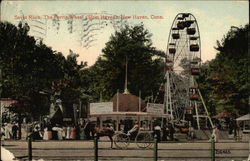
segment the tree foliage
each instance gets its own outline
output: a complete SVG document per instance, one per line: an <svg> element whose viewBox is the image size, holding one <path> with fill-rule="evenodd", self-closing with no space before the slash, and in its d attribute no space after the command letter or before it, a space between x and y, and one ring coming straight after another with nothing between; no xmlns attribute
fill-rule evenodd
<svg viewBox="0 0 250 161"><path fill-rule="evenodd" d="M0 68L2 71L2 78L1 82L3 91L2 89L1 97L11 98L17 100L20 106L19 112L27 112L34 117L38 115L45 114L48 112L49 104L49 96L43 96L39 93L46 91L49 95L59 89L62 90L62 96L64 103L69 102L68 100L75 101L78 99L81 93L79 89L81 84L79 75L80 69L86 66L86 62L79 65L78 66L76 58L79 56L70 50L70 52L66 59L61 53L54 51L41 42L36 41L34 38L28 35L29 29L29 25L20 23L17 27L7 22L0 22Z"/></svg>
<svg viewBox="0 0 250 161"><path fill-rule="evenodd" d="M144 29L144 25L129 26L127 25L119 31L115 32L110 38L105 47L102 51L104 53L98 59L94 65L90 68L89 72L91 79L90 88L91 92L95 99L99 98L101 93L104 99L108 100L118 91L123 92L124 88L126 65L127 61L128 75L128 88L131 93L137 95L138 95L140 90L144 99L147 96L151 96L152 94L156 94L163 77L163 59L164 53L156 49L152 46L151 35L148 30Z"/></svg>
<svg viewBox="0 0 250 161"><path fill-rule="evenodd" d="M228 111L235 113L246 113L250 109L248 102L250 94L249 70L249 66L248 43L247 45L249 36L248 33L249 29L249 25L238 28L232 28L222 40L221 42L217 41L217 46L215 47L218 52L216 58L207 63L203 64L202 68L203 74L199 80L201 88L206 97L207 102L211 107L215 108L216 112Z"/></svg>

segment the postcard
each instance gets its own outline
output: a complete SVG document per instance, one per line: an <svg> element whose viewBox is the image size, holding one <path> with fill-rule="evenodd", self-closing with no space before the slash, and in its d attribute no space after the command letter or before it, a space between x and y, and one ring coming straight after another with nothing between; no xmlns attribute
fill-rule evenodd
<svg viewBox="0 0 250 161"><path fill-rule="evenodd" d="M249 39L249 2L244 0L212 1L153 1L149 0L101 1L18 1L5 0L1 1L0 33L1 123L1 161L18 160L122 160L126 161L143 160L230 160L249 160L250 118L249 114L250 100L248 37Z"/></svg>

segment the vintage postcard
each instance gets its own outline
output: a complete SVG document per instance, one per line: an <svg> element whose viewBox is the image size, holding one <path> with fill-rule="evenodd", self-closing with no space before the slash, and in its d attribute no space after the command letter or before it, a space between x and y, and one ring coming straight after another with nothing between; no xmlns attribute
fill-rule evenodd
<svg viewBox="0 0 250 161"><path fill-rule="evenodd" d="M149 0L101 1L82 0L78 1L20 1L2 0L1 4L0 17L0 87L1 109L1 161L22 160L36 160L40 161L55 160L90 160L145 161L149 160L174 161L222 161L249 161L250 118L249 111L250 107L249 50L249 2L245 0L211 1L153 1Z"/></svg>

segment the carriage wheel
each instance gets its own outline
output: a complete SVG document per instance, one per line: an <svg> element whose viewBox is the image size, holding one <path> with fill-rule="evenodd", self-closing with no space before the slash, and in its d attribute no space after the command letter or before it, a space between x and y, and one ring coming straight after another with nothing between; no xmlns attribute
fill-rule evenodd
<svg viewBox="0 0 250 161"><path fill-rule="evenodd" d="M114 142L116 147L122 149L126 149L127 148L129 144L129 140L130 140L128 136L129 135L127 135L124 133L118 133L116 134L115 134L114 138Z"/></svg>
<svg viewBox="0 0 250 161"><path fill-rule="evenodd" d="M136 143L139 148L147 148L151 147L151 146L153 142L153 138L151 133L147 132L140 132L142 133L138 133L138 135L136 137Z"/></svg>

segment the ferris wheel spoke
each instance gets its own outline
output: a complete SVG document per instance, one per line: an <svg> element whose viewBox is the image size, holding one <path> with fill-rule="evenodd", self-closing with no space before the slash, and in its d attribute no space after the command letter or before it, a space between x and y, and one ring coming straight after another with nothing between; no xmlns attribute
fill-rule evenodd
<svg viewBox="0 0 250 161"><path fill-rule="evenodd" d="M177 53L179 54L175 57L174 62L176 62L179 58L179 56L180 58L182 54L182 57L184 53L185 54L185 51L182 50L186 50L184 49L188 46L184 45L186 46L182 46L181 51ZM184 56L185 56L186 55L184 55Z"/></svg>

